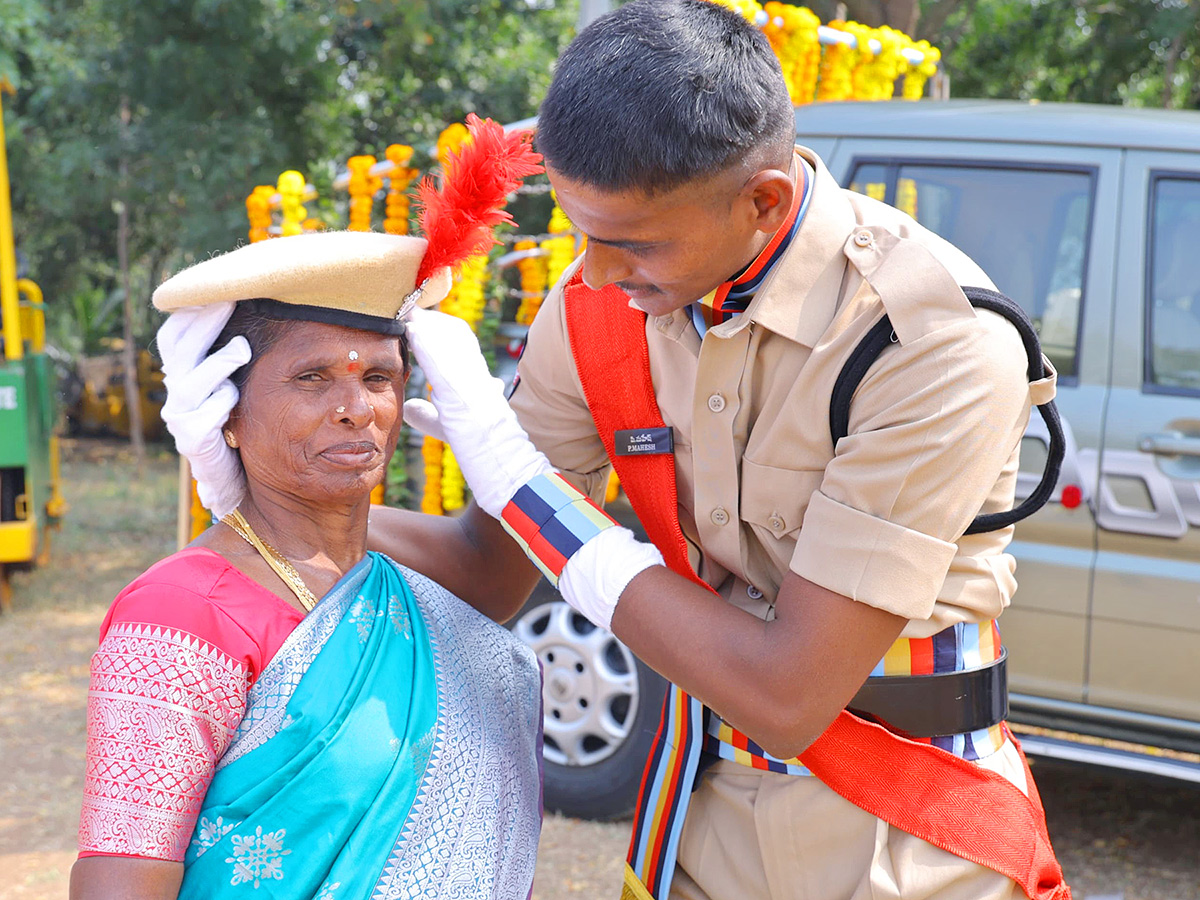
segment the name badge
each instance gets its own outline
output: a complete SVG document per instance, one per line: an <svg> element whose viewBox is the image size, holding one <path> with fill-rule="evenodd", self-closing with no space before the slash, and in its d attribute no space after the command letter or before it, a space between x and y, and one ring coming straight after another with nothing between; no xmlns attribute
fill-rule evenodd
<svg viewBox="0 0 1200 900"><path fill-rule="evenodd" d="M615 432L614 451L616 455L634 455L673 453L673 435L671 427L654 427L652 428L619 430Z"/></svg>

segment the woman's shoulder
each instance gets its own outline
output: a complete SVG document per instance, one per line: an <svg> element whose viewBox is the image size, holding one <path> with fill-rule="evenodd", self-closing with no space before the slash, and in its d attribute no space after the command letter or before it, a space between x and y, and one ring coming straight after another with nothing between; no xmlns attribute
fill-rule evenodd
<svg viewBox="0 0 1200 900"><path fill-rule="evenodd" d="M201 595L210 593L226 571L235 567L224 557L209 549L201 547L187 547L159 560L134 579L122 593L142 587L153 585L182 588Z"/></svg>
<svg viewBox="0 0 1200 900"><path fill-rule="evenodd" d="M423 607L434 605L438 614L473 619L477 616L494 625L496 624L480 614L472 607L456 595L428 576L403 564L397 562L385 554L375 551L368 551L376 563L390 566L396 570Z"/></svg>
<svg viewBox="0 0 1200 900"><path fill-rule="evenodd" d="M186 548L161 560L142 573L116 596L102 625L100 635L101 642L114 631L160 632L187 636L221 652L245 666L253 679L303 617L301 613L240 572L234 565L214 551L203 548Z"/></svg>
<svg viewBox="0 0 1200 900"><path fill-rule="evenodd" d="M383 554L372 552L373 556L396 569L408 585L428 622L432 633L439 633L459 646L475 645L477 649L487 647L487 655L506 657L519 669L538 673L538 663L531 649L503 626L482 613L434 580L415 570L396 562Z"/></svg>

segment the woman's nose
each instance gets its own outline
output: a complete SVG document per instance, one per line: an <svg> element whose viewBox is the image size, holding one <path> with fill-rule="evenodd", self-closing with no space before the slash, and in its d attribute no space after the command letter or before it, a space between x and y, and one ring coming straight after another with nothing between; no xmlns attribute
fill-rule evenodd
<svg viewBox="0 0 1200 900"><path fill-rule="evenodd" d="M334 418L339 421L345 421L355 425L362 425L368 423L374 416L375 412L370 395L365 386L356 379L336 393L336 402L333 411Z"/></svg>
<svg viewBox="0 0 1200 900"><path fill-rule="evenodd" d="M622 251L616 248L608 247L589 240L582 267L582 280L588 288L598 291L607 285L625 280L632 274L632 270L624 260Z"/></svg>

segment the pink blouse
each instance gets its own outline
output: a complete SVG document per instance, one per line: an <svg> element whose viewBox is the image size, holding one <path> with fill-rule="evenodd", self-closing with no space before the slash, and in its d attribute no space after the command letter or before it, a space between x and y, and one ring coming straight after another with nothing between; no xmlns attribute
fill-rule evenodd
<svg viewBox="0 0 1200 900"><path fill-rule="evenodd" d="M100 646L92 657L87 723L88 734L84 794L79 833L80 856L115 855L182 861L217 762L232 738L244 714L248 690L304 614L252 580L211 549L197 548L178 552L149 568L116 597L100 629Z"/></svg>

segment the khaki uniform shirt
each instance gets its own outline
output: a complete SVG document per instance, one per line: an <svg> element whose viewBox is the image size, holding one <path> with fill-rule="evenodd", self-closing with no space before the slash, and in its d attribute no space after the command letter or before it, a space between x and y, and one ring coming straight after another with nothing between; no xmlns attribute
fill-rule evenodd
<svg viewBox="0 0 1200 900"><path fill-rule="evenodd" d="M1033 402L1053 396L1054 374L1030 388L1026 355L1016 329L999 315L971 308L958 286L993 287L991 280L966 255L892 207L840 188L812 151L796 148L816 173L806 215L786 252L745 312L699 336L686 309L646 321L652 381L664 422L673 428L680 521L697 573L736 605L766 619L788 569L832 591L910 619L904 637L926 637L960 621L981 622L997 617L1015 591L1014 560L1005 551L1012 529L964 537L963 531L977 514L1012 507L1020 441ZM574 266L549 295L531 329L511 404L534 443L568 479L599 501L610 466L585 401L565 327L562 288ZM886 309L899 345L887 348L860 384L852 402L848 434L833 451L828 416L831 391L846 358Z"/></svg>

